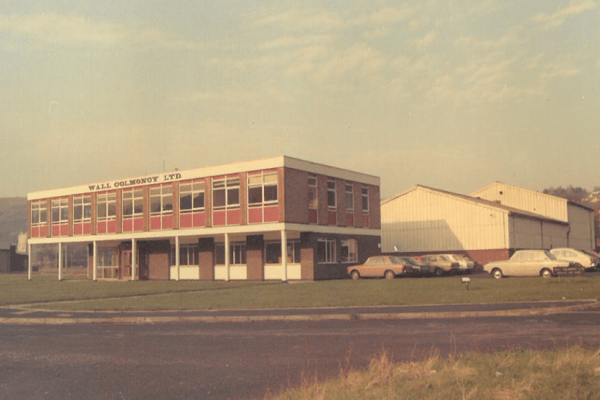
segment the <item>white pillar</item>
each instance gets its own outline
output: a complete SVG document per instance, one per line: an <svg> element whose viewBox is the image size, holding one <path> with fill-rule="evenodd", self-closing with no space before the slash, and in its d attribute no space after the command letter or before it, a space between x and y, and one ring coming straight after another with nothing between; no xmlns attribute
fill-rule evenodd
<svg viewBox="0 0 600 400"><path fill-rule="evenodd" d="M180 247L179 236L175 236L175 248L176 268L176 280L179 281L180 279Z"/></svg>
<svg viewBox="0 0 600 400"><path fill-rule="evenodd" d="M224 254L225 256L226 276L226 281L230 281L230 241L229 234L225 232Z"/></svg>
<svg viewBox="0 0 600 400"><path fill-rule="evenodd" d="M32 247L30 243L27 243L28 251L27 250L28 256L28 280L31 280L32 278L32 253L31 251Z"/></svg>
<svg viewBox="0 0 600 400"><path fill-rule="evenodd" d="M281 247L282 263L283 272L282 281L286 281L288 280L287 265L288 254L287 253L287 234L285 230L281 230Z"/></svg>
<svg viewBox="0 0 600 400"><path fill-rule="evenodd" d="M60 241L58 244L58 280L61 281L62 279L62 267L63 259L62 248L62 244Z"/></svg>
<svg viewBox="0 0 600 400"><path fill-rule="evenodd" d="M96 281L97 281L97 243L95 240L93 243L93 280Z"/></svg>
<svg viewBox="0 0 600 400"><path fill-rule="evenodd" d="M137 243L136 239L132 239L132 255L131 276L131 280L134 281L136 276L137 270L137 261L138 263L137 256Z"/></svg>

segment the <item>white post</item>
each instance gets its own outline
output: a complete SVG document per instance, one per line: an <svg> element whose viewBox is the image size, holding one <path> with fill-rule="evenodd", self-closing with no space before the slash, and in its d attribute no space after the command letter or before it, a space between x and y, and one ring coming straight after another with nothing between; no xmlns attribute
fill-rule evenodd
<svg viewBox="0 0 600 400"><path fill-rule="evenodd" d="M95 240L93 243L93 281L97 281L97 243Z"/></svg>
<svg viewBox="0 0 600 400"><path fill-rule="evenodd" d="M61 281L62 279L62 267L63 259L62 248L62 244L60 241L58 244L58 280Z"/></svg>
<svg viewBox="0 0 600 400"><path fill-rule="evenodd" d="M132 255L131 276L131 280L134 281L136 276L137 270L136 265L137 267L137 243L136 239L132 239Z"/></svg>
<svg viewBox="0 0 600 400"><path fill-rule="evenodd" d="M282 263L283 272L282 281L288 281L287 264L288 255L287 252L287 233L284 229L281 232L281 247Z"/></svg>
<svg viewBox="0 0 600 400"><path fill-rule="evenodd" d="M225 232L224 254L225 256L226 276L226 281L230 281L230 241L229 234Z"/></svg>
<svg viewBox="0 0 600 400"><path fill-rule="evenodd" d="M179 236L175 236L175 248L176 268L176 280L179 281L180 279L180 247Z"/></svg>
<svg viewBox="0 0 600 400"><path fill-rule="evenodd" d="M28 280L31 280L32 278L32 250L31 252L32 247L30 243L28 241L27 245L28 249Z"/></svg>

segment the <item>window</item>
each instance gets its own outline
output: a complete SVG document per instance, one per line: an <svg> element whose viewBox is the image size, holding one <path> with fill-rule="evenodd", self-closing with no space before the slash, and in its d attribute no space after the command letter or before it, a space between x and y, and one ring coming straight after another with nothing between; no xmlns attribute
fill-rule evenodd
<svg viewBox="0 0 600 400"><path fill-rule="evenodd" d="M73 222L76 223L87 222L91 221L91 195L85 195L81 196L73 196Z"/></svg>
<svg viewBox="0 0 600 400"><path fill-rule="evenodd" d="M204 180L197 180L199 181L188 182L180 184L179 193L180 213L189 213L199 211L204 211L205 207L205 184Z"/></svg>
<svg viewBox="0 0 600 400"><path fill-rule="evenodd" d="M151 215L152 216L168 215L172 214L173 206L173 191L171 183L166 185L156 186L150 188L150 193Z"/></svg>
<svg viewBox="0 0 600 400"><path fill-rule="evenodd" d="M328 198L327 196L328 205L329 209L336 209L337 205L336 186L336 182L331 180L327 180L327 192Z"/></svg>
<svg viewBox="0 0 600 400"><path fill-rule="evenodd" d="M99 279L113 279L118 278L119 264L119 254L118 249L111 248L107 248L103 249L98 249L97 264L97 271Z"/></svg>
<svg viewBox="0 0 600 400"><path fill-rule="evenodd" d="M222 209L239 208L239 194L240 182L239 177L227 177L220 179L214 179L212 184L213 190L213 209L217 210Z"/></svg>
<svg viewBox="0 0 600 400"><path fill-rule="evenodd" d="M281 243L280 241L278 242L265 242L265 264L282 264ZM300 241L296 240L291 240L287 242L287 263L301 263L301 255Z"/></svg>
<svg viewBox="0 0 600 400"><path fill-rule="evenodd" d="M59 199L54 199L51 201L52 223L53 225L57 224L61 224L68 223L68 198L61 198Z"/></svg>
<svg viewBox="0 0 600 400"><path fill-rule="evenodd" d="M248 174L248 203L250 207L262 206L266 205L277 204L278 198L278 189L277 185L278 177L278 173L276 172L262 172L259 174Z"/></svg>
<svg viewBox="0 0 600 400"><path fill-rule="evenodd" d="M47 222L47 216L46 218L47 208L47 204L45 200L33 202L31 204L31 226L45 226Z"/></svg>
<svg viewBox="0 0 600 400"><path fill-rule="evenodd" d="M108 193L102 193L97 195L97 221L104 221L111 220L116 218L116 192L112 192Z"/></svg>
<svg viewBox="0 0 600 400"><path fill-rule="evenodd" d="M362 187L361 191L362 199L362 211L364 212L368 212L369 210L369 191L368 187Z"/></svg>
<svg viewBox="0 0 600 400"><path fill-rule="evenodd" d="M357 243L356 239L350 239L346 240L341 240L341 250L340 248L341 255L341 260L343 263L356 262L358 261L357 250Z"/></svg>
<svg viewBox="0 0 600 400"><path fill-rule="evenodd" d="M122 203L123 217L124 219L131 218L138 218L143 216L143 191L140 187L136 189L124 189L122 193Z"/></svg>
<svg viewBox="0 0 600 400"><path fill-rule="evenodd" d="M181 245L179 252L179 266L195 266L199 265L198 246L196 245ZM170 260L172 266L176 266L176 251L175 246L171 247Z"/></svg>
<svg viewBox="0 0 600 400"><path fill-rule="evenodd" d="M308 203L309 209L318 209L318 197L317 184L317 180L316 176L310 175L309 174L308 181Z"/></svg>
<svg viewBox="0 0 600 400"><path fill-rule="evenodd" d="M336 241L331 239L319 238L317 244L317 263L337 263L336 252Z"/></svg>
<svg viewBox="0 0 600 400"><path fill-rule="evenodd" d="M345 184L345 190L346 208L349 212L354 210L354 200L353 185L351 184Z"/></svg>
<svg viewBox="0 0 600 400"><path fill-rule="evenodd" d="M246 244L242 242L238 243L230 243L230 265L242 265L246 264ZM225 254L224 250L225 248L224 244L216 244L215 249L216 265L225 265Z"/></svg>

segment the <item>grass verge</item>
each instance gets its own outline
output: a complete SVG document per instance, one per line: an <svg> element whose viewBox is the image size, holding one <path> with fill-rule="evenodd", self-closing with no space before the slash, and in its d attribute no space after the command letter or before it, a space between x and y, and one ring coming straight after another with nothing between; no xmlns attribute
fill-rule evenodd
<svg viewBox="0 0 600 400"><path fill-rule="evenodd" d="M326 307L482 303L526 301L593 299L600 299L600 280L596 277L567 277L550 279L532 278L514 278L498 280L478 278L471 279L470 290L466 290L459 277L443 279L407 279L385 280L340 280L283 284L276 282L149 281L124 281L94 282L85 280L60 282L50 277L36 277L30 282L23 276L6 275L0 277L0 305L71 300L86 300L78 303L51 303L41 307L66 310L170 310L291 308L296 307ZM142 297L125 297L138 295Z"/></svg>
<svg viewBox="0 0 600 400"><path fill-rule="evenodd" d="M289 390L278 396L276 400L324 400L328 399L345 400L419 399L443 400L454 399L512 399L559 399L563 400L588 399L600 399L600 353L576 347L551 351L506 351L483 354L473 353L443 359L435 355L424 361L404 363L394 363L385 354L373 360L366 371L343 371L338 380L312 384L307 382L299 388Z"/></svg>

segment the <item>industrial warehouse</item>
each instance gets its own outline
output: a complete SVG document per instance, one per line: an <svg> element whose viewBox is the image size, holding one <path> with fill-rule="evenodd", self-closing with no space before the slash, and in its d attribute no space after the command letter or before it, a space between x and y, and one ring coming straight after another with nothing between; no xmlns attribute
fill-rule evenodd
<svg viewBox="0 0 600 400"><path fill-rule="evenodd" d="M64 266L64 245L86 244L88 248L87 274L90 279L155 280L317 280L345 277L347 265L363 262L369 255L379 252L380 234L380 181L378 177L288 157L280 157L95 183L67 188L35 192L28 195L29 215L28 240L29 254L38 246L57 245L58 265ZM29 257L29 279L36 268ZM57 271L61 280L62 267Z"/></svg>

